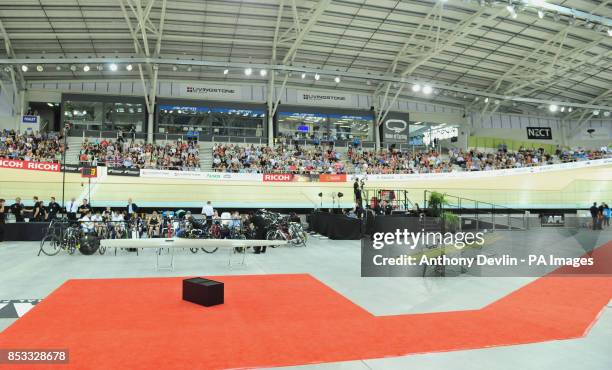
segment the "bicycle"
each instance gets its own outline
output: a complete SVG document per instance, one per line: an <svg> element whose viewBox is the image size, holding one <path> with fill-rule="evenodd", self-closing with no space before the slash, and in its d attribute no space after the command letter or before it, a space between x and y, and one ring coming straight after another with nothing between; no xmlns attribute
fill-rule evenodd
<svg viewBox="0 0 612 370"><path fill-rule="evenodd" d="M72 225L65 219L55 219L51 221L46 234L41 241L39 256L41 251L46 255L51 256L57 255L62 249L67 251L71 256L79 248L81 233L78 225Z"/></svg>

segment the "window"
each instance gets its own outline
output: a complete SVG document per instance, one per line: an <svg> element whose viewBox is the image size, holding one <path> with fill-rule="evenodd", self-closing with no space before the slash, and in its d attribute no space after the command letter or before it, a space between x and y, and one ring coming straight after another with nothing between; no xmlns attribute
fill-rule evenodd
<svg viewBox="0 0 612 370"><path fill-rule="evenodd" d="M125 131L129 131L133 128L137 132L142 132L144 128L144 120L145 118L144 105L140 103L122 103L87 101L64 101L64 122L69 123L78 128L90 130L114 131L121 127Z"/></svg>
<svg viewBox="0 0 612 370"><path fill-rule="evenodd" d="M157 130L159 133L182 134L190 132L197 132L201 135L231 136L248 137L262 137L264 134L265 111L256 109L221 108L169 105L160 105L159 112Z"/></svg>
<svg viewBox="0 0 612 370"><path fill-rule="evenodd" d="M373 141L373 116L360 116L336 114L309 113L299 112L280 112L278 116L278 131L280 136L291 137L295 139L313 139L339 141L351 141L355 139L359 139L363 141Z"/></svg>

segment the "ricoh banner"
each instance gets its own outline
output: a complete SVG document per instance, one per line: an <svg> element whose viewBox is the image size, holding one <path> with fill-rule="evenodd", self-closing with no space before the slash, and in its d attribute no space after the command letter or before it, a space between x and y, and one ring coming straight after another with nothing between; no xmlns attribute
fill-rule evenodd
<svg viewBox="0 0 612 370"><path fill-rule="evenodd" d="M196 83L184 83L179 85L180 90L178 95L188 97L197 97L202 99L221 100L238 100L242 99L241 87L237 86L227 86Z"/></svg>
<svg viewBox="0 0 612 370"><path fill-rule="evenodd" d="M385 143L408 143L409 139L409 113L403 113L389 112L382 123L382 141Z"/></svg>
<svg viewBox="0 0 612 370"><path fill-rule="evenodd" d="M350 94L346 94L334 92L330 93L326 92L322 92L301 90L297 90L297 103L303 105L322 106L341 107L339 106L348 107L353 107L353 96Z"/></svg>

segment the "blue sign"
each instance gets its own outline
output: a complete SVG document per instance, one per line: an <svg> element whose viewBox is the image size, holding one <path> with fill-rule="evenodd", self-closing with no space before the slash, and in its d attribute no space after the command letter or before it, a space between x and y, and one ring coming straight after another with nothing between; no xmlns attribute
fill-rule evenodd
<svg viewBox="0 0 612 370"><path fill-rule="evenodd" d="M297 127L297 131L299 132L303 132L305 133L309 132L309 126L305 125L301 125Z"/></svg>
<svg viewBox="0 0 612 370"><path fill-rule="evenodd" d="M26 115L22 116L22 123L38 123L38 116L29 115Z"/></svg>

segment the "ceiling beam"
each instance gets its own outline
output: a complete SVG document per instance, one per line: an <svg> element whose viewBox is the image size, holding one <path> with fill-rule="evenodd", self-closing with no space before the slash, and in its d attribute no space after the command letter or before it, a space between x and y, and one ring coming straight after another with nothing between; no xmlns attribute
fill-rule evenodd
<svg viewBox="0 0 612 370"><path fill-rule="evenodd" d="M327 8L331 2L331 0L318 0L320 1L312 6L314 10L310 16L308 20L304 26L300 28L295 40L293 42L282 61L282 64L286 64L293 61L301 44L306 36L317 22L321 16Z"/></svg>

